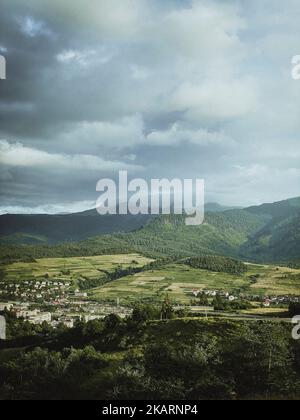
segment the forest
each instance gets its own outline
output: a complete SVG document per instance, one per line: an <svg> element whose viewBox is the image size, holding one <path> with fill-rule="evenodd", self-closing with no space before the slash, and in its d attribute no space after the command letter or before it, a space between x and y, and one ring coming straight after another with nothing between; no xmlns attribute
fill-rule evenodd
<svg viewBox="0 0 300 420"><path fill-rule="evenodd" d="M164 321L155 320L160 314L161 308L145 307L136 308L133 316L123 321L113 314L102 321L78 322L73 330L61 328L55 331L46 326L22 331L22 327L13 329L14 320L10 320L9 327L11 333L20 335L11 338L0 352L0 399L44 399L73 400L136 399L140 400L161 399L195 400L296 399L300 397L300 342L292 340L290 325L280 323L220 320L181 319L170 312Z"/></svg>

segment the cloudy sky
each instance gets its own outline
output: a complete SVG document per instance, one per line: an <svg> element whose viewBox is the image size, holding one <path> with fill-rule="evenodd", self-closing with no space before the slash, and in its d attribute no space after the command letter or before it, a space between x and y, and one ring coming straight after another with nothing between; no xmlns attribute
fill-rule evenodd
<svg viewBox="0 0 300 420"><path fill-rule="evenodd" d="M131 177L154 178L204 178L206 183L206 200L233 205L247 205L278 200L300 195L300 82L291 79L292 57L300 54L300 0L132 0L1 0L0 29L0 52L7 60L7 80L0 80L0 212L44 212L77 211L92 207L96 200L96 181L104 177L116 177L119 170L128 170Z"/></svg>

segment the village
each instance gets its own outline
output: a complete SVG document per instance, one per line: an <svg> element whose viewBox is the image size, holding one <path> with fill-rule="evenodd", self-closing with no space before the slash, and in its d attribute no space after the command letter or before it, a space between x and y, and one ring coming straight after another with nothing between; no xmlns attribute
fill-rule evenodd
<svg viewBox="0 0 300 420"><path fill-rule="evenodd" d="M77 319L86 322L97 319L102 319L111 314L117 314L121 319L131 315L132 310L120 306L119 302L102 304L97 302L89 301L87 293L74 288L71 281L67 282L45 280L45 281L33 281L15 282L0 282L0 295L2 302L0 302L0 313L6 310L15 314L18 319L23 319L33 324L39 325L45 322L54 327L56 327L62 324L68 328L73 328Z"/></svg>
<svg viewBox="0 0 300 420"><path fill-rule="evenodd" d="M77 320L86 322L98 319L103 319L110 314L114 314L124 319L132 314L133 308L121 306L119 298L114 301L104 301L102 302L91 300L87 292L78 289L72 280L66 281L46 278L42 280L29 280L21 282L14 281L8 282L0 281L0 313L6 310L13 313L19 319L25 320L33 324L39 325L46 323L55 328L62 325L68 328L73 328ZM251 295L244 293L238 293L234 294L227 291L219 290L195 290L186 290L186 295L190 297L190 305L185 307L189 310L191 314L202 313L204 307L209 311L214 311L213 304L214 300L218 297L230 303L241 301L247 301L265 308L276 307L286 307L293 302L300 302L300 297L290 296L269 296ZM174 310L182 308L178 302L174 302Z"/></svg>
<svg viewBox="0 0 300 420"><path fill-rule="evenodd" d="M280 296L268 296L252 295L244 293L240 293L235 295L228 292L217 290L206 290L202 291L198 290L193 290L192 295L197 299L200 295L205 296L208 298L215 298L218 296L231 302L241 300L250 302L255 303L260 303L262 307L268 308L272 306L287 305L291 303L296 303L300 302L300 296L292 296L288 295Z"/></svg>

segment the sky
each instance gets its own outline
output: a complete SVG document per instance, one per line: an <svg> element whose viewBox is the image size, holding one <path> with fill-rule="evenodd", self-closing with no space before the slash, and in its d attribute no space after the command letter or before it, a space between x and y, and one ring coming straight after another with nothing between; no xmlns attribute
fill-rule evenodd
<svg viewBox="0 0 300 420"><path fill-rule="evenodd" d="M206 201L217 202L227 205L245 206L282 200L300 195L300 82L292 79L292 57L300 54L300 0L141 0L25 0L1 0L0 29L0 53L7 61L7 80L0 80L0 213L51 213L83 210L94 207L97 198L96 183L101 178L116 178L120 170L127 170L131 178L204 178Z"/></svg>

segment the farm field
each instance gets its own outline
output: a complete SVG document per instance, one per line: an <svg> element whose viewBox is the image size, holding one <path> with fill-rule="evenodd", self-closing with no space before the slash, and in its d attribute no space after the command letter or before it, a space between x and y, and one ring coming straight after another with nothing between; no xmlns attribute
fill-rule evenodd
<svg viewBox="0 0 300 420"><path fill-rule="evenodd" d="M115 302L117 298L122 305L131 305L138 302L144 302L159 303L168 294L174 303L183 304L190 304L193 297L192 293L194 289L201 290L216 290L235 294L244 293L263 296L300 295L300 270L268 265L247 264L249 271L239 276L193 268L188 265L172 263L162 268L143 272L113 281L90 291L89 296L93 299L103 302ZM50 258L40 259L32 263L18 263L0 266L2 281L13 282L20 282L28 280L39 280L47 278L63 281L72 281L75 287L78 280L93 279L100 279L108 273L114 272L118 267L125 269L129 267L142 267L153 260L144 257L138 254L123 254L121 255L105 255L90 257L60 258Z"/></svg>
<svg viewBox="0 0 300 420"><path fill-rule="evenodd" d="M62 281L72 280L76 281L80 278L85 278L92 279L104 277L106 272L112 272L119 267L126 268L130 266L141 267L152 261L152 260L137 254L125 254L123 255L105 255L90 257L60 258L51 258L39 259L32 263L14 263L10 265L4 265L0 266L2 274L2 280L10 282L11 281L41 280L47 276L51 279L58 279Z"/></svg>
<svg viewBox="0 0 300 420"><path fill-rule="evenodd" d="M91 291L91 296L97 300L110 301L115 301L118 297L123 305L129 305L139 302L160 302L167 293L175 303L182 304L190 304L193 297L192 293L194 289L205 290L214 290L225 291L231 294L245 293L264 296L273 295L300 295L300 270L271 266L248 265L248 272L240 276L233 275L192 268L181 264L170 264L162 269L145 272L123 278L107 284ZM257 276L256 284L251 281L252 276Z"/></svg>
<svg viewBox="0 0 300 420"><path fill-rule="evenodd" d="M256 276L258 273L260 277L259 277L256 284L251 285L251 289L254 294L265 295L291 295L300 296L300 269L293 269L286 267L275 266L267 265L262 265L248 264L248 271L245 276Z"/></svg>

